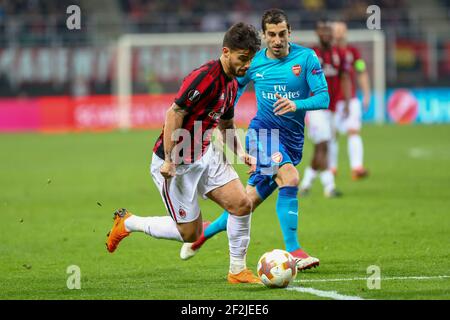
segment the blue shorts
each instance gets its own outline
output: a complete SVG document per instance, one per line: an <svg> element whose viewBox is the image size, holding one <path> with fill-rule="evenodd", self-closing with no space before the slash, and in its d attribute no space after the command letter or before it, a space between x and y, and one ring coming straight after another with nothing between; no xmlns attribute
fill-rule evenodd
<svg viewBox="0 0 450 320"><path fill-rule="evenodd" d="M261 199L267 198L277 187L274 178L281 166L287 163L291 163L295 166L300 163L302 156L302 149L298 150L291 150L286 148L279 137L277 130L261 129L254 129L250 128L246 136L246 149L247 153L256 158L257 162L256 171L252 173L248 180L247 185L256 186ZM262 186L262 188L258 188L258 186Z"/></svg>

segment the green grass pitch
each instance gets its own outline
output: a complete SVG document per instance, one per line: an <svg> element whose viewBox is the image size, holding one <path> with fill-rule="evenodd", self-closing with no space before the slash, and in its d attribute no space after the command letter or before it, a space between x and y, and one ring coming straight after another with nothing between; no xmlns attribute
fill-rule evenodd
<svg viewBox="0 0 450 320"><path fill-rule="evenodd" d="M143 234L134 234L124 240L113 255L105 250L105 235L112 225L112 212L122 206L139 215L165 215L164 205L148 172L153 144L159 131L138 131L126 133L119 132L96 134L89 133L49 135L45 134L0 134L0 205L1 211L0 234L0 299L311 299L329 299L316 294L297 290L271 289L256 285L229 285L226 281L229 259L226 233L222 233L205 245L195 258L183 262L179 257L180 243L153 239ZM293 286L366 299L450 299L450 126L384 126L366 125L363 132L366 164L372 174L368 180L354 182L350 180L345 139L340 140L340 169L336 183L345 194L342 199L325 200L318 180L310 197L300 199L299 235L302 246L311 254L321 259L321 267L299 274ZM247 259L249 267L255 270L258 259L264 252L276 248L284 248L275 210L275 193L253 215L251 241ZM81 290L67 289L67 268L72 265L80 266L81 274ZM369 289L367 285L367 267L377 265L381 272L381 289ZM204 218L212 220L222 212L212 201L200 201ZM310 159L312 148L307 141L302 164L298 167L301 173ZM245 168L240 164L237 168L245 184Z"/></svg>

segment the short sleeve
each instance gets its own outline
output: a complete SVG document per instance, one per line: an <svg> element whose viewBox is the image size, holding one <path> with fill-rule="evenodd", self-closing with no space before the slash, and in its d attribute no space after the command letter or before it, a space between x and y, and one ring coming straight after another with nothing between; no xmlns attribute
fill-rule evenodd
<svg viewBox="0 0 450 320"><path fill-rule="evenodd" d="M199 71L195 70L184 79L180 88L177 94L174 102L182 109L188 111L196 106L199 101L203 98L208 98L210 94L208 94L211 89L212 82L209 78L207 71Z"/></svg>

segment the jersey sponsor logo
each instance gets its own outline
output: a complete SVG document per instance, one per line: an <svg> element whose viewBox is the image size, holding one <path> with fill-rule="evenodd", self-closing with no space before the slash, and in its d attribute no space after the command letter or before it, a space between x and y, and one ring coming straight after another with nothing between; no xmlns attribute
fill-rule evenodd
<svg viewBox="0 0 450 320"><path fill-rule="evenodd" d="M291 99L298 99L300 96L300 91L296 91L280 92L279 91L275 92L267 92L263 90L262 89L261 94L264 99L274 100L278 100L278 98L276 96L277 93L284 98Z"/></svg>
<svg viewBox="0 0 450 320"><path fill-rule="evenodd" d="M263 74L259 73L257 73L256 72L255 77L259 78L264 79L264 74L262 73Z"/></svg>
<svg viewBox="0 0 450 320"><path fill-rule="evenodd" d="M294 65L292 68L292 70L295 76L299 76L302 70L301 66L297 64L298 65Z"/></svg>
<svg viewBox="0 0 450 320"><path fill-rule="evenodd" d="M282 162L283 158L283 155L279 152L274 152L276 153L272 154L271 158L273 162L278 164Z"/></svg>
<svg viewBox="0 0 450 320"><path fill-rule="evenodd" d="M312 72L313 75L318 75L323 73L323 70L321 69L313 69Z"/></svg>
<svg viewBox="0 0 450 320"><path fill-rule="evenodd" d="M188 92L188 98L191 102L195 102L196 101L200 98L200 92L198 90L194 89Z"/></svg>

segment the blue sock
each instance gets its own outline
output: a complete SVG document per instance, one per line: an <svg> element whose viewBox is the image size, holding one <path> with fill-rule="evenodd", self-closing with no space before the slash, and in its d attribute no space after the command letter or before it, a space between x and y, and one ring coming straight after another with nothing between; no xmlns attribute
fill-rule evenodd
<svg viewBox="0 0 450 320"><path fill-rule="evenodd" d="M285 186L280 188L276 205L276 209L278 217L281 227L286 248L287 252L291 252L300 248L301 247L298 241L297 231L298 219L298 198L297 200L298 187Z"/></svg>
<svg viewBox="0 0 450 320"><path fill-rule="evenodd" d="M204 232L204 237L209 238L220 232L225 231L227 228L228 211L224 211L222 214L207 227Z"/></svg>

